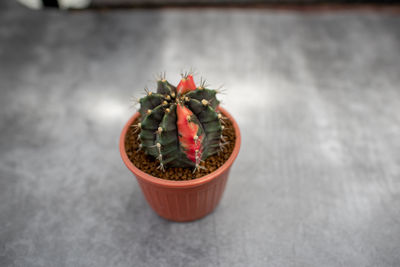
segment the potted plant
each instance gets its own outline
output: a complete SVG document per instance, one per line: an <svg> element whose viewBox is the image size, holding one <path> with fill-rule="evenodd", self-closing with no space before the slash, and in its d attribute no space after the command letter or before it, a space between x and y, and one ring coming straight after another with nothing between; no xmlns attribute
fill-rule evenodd
<svg viewBox="0 0 400 267"><path fill-rule="evenodd" d="M233 118L226 110L219 106L219 102L216 96L219 91L206 88L205 82L201 80L199 88L195 84L192 74L184 74L180 82L176 87L169 83L162 74L157 83L157 92L152 92L146 89L146 95L138 101L140 105L139 111L134 114L126 124L121 133L119 145L121 156L125 164L134 174L148 202L157 214L167 219L175 221L192 221L203 217L213 211L221 199L227 181L230 168L238 154L241 142L240 132L237 124Z"/></svg>

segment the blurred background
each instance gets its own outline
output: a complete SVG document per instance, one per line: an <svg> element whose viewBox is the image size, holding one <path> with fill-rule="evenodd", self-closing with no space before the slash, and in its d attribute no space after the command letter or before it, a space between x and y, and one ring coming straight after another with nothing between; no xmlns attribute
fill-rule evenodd
<svg viewBox="0 0 400 267"><path fill-rule="evenodd" d="M400 266L400 5L394 1L354 1L292 0L281 1L175 0L1 0L0 8L0 266ZM133 176L123 164L118 152L118 138L124 125L136 110L130 98L143 96L145 86L155 90L155 74L166 70L167 79L176 84L182 71L192 69L196 71L195 82L205 77L212 88L223 87L222 104L236 119L242 131L241 152L232 168L225 194L218 208L203 220L189 223L172 223L158 217L147 204Z"/></svg>
<svg viewBox="0 0 400 267"><path fill-rule="evenodd" d="M191 1L185 0L17 0L20 2L32 8L54 7L67 8L124 8L175 7L234 7L267 7L292 8L295 6L304 8L307 4L314 9L319 5L327 6L327 4L331 10L334 6L348 9L353 6L367 6L372 4L374 5L368 7L376 9L378 5L387 4L394 5L399 1L389 0L308 0L189 0Z"/></svg>

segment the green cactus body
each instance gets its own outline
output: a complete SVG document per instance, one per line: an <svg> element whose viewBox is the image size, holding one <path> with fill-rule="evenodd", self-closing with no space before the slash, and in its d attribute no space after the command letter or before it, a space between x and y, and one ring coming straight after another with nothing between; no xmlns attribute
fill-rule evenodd
<svg viewBox="0 0 400 267"><path fill-rule="evenodd" d="M157 93L148 92L146 96L140 99L140 108L141 120L138 126L140 129L139 140L140 138L140 148L144 150L146 154L151 155L161 162L159 167L163 170L167 167L193 167L198 170L200 163L208 157L220 151L223 145L223 139L222 132L223 128L222 121L222 116L217 110L219 103L216 97L217 91L195 86L192 75L185 75L176 88L164 79L160 79L157 83Z"/></svg>

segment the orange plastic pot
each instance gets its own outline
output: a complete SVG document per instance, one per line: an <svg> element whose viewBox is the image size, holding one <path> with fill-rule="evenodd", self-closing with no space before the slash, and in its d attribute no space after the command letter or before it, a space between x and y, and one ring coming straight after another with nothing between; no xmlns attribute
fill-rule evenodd
<svg viewBox="0 0 400 267"><path fill-rule="evenodd" d="M130 171L135 175L143 193L149 204L157 214L166 219L179 222L190 221L202 218L213 211L218 204L223 194L231 167L239 152L241 141L241 137L238 125L231 115L224 108L218 108L233 124L236 136L236 141L234 149L228 160L219 168L215 171L203 177L187 181L179 181L167 180L155 177L148 174L135 167L126 154L125 145L125 140L128 129L133 122L139 115L139 113L134 114L124 127L121 134L119 147L121 156L123 161Z"/></svg>

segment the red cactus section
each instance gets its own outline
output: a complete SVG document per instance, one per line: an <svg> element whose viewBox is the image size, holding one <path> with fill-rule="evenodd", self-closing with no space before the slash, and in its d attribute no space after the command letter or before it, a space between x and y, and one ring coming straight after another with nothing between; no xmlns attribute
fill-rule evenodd
<svg viewBox="0 0 400 267"><path fill-rule="evenodd" d="M177 90L178 94L183 94L187 92L192 91L196 89L196 86L194 82L193 77L192 75L187 75L187 77L182 78L182 79L179 84L178 83Z"/></svg>
<svg viewBox="0 0 400 267"><path fill-rule="evenodd" d="M202 143L204 137L204 133L199 136L197 136L199 128L199 125L194 122L190 119L193 115L192 111L183 105L177 104L177 124L179 136L179 140L181 144L184 149L188 159L194 162L196 165L200 163L200 160L203 152Z"/></svg>

